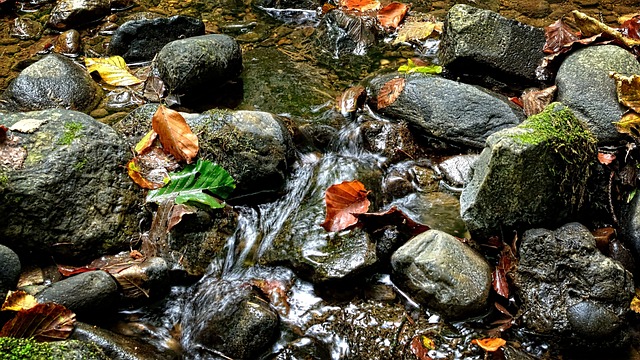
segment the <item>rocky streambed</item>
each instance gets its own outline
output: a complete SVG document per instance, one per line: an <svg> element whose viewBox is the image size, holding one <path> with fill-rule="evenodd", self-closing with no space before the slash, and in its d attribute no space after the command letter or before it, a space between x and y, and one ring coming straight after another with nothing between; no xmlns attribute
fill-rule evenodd
<svg viewBox="0 0 640 360"><path fill-rule="evenodd" d="M0 354L8 358L175 359L631 359L639 357L634 275L640 251L637 132L622 133L614 125L628 109L619 103L612 71L626 75L640 74L640 65L632 51L612 41L573 49L540 76L546 25L577 8L608 23L636 10L636 2L494 2L415 2L399 25L383 27L375 12L356 11L347 3L219 1L85 2L60 0L56 2L3 2L2 8L0 126L0 295L19 289L34 295L37 302L62 304L78 317L68 340L37 344L31 339L0 338ZM147 202L146 193L126 174L135 148L150 129L160 102L180 112L199 140L198 157L220 164L235 180L235 188L221 209L194 209L172 223L173 205ZM371 212L395 209L404 214L378 218L334 233L324 229L326 190L332 185L357 179L366 187ZM124 86L111 85L85 68L84 58L120 55L143 82ZM509 97L554 85L558 88L533 113ZM442 71L420 66L423 62L442 65ZM7 325L12 313L2 311L0 321ZM412 220L430 228L421 233ZM484 341L499 343L493 350Z"/></svg>

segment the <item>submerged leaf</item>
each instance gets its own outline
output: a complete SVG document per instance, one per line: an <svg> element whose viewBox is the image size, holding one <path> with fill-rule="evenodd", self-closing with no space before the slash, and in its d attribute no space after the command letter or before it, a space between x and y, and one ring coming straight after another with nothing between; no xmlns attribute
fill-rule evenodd
<svg viewBox="0 0 640 360"><path fill-rule="evenodd" d="M85 58L85 64L89 73L96 71L107 84L115 86L125 86L140 84L142 81L129 73L129 69L126 64L123 58L119 56L114 56L107 58Z"/></svg>
<svg viewBox="0 0 640 360"><path fill-rule="evenodd" d="M501 338L486 338L484 339L474 339L473 338L472 343L477 345L483 349L488 352L493 352L498 350L498 349L506 344L505 340Z"/></svg>
<svg viewBox="0 0 640 360"><path fill-rule="evenodd" d="M3 304L2 303L1 311L18 311L27 310L33 307L38 303L35 297L21 290L16 291L9 291Z"/></svg>
<svg viewBox="0 0 640 360"><path fill-rule="evenodd" d="M636 112L640 112L640 75L634 75L628 76L611 71L608 75L615 80L618 100L621 104Z"/></svg>
<svg viewBox="0 0 640 360"><path fill-rule="evenodd" d="M389 106L395 102L400 95L404 88L406 80L402 77L398 77L390 80L381 87L378 94L377 99L377 108L382 109Z"/></svg>
<svg viewBox="0 0 640 360"><path fill-rule="evenodd" d="M19 311L14 318L8 321L0 331L0 336L18 338L33 338L38 341L47 341L64 340L68 338L74 328L75 322L75 314L63 306L55 303L46 303L44 304L38 304L27 310Z"/></svg>
<svg viewBox="0 0 640 360"><path fill-rule="evenodd" d="M392 2L378 11L377 17L380 23L384 27L393 29L397 28L404 18L409 8L408 6L402 3L396 2Z"/></svg>
<svg viewBox="0 0 640 360"><path fill-rule="evenodd" d="M175 204L184 204L203 205L214 209L225 207L213 196L216 196L221 199L226 199L235 188L235 181L227 171L220 166L209 161L199 159L195 165L188 165L180 172L169 174L170 182L164 187L157 190L150 191L147 197L147 201L159 203L175 199Z"/></svg>
<svg viewBox="0 0 640 360"><path fill-rule="evenodd" d="M410 345L411 352L415 355L418 360L433 360L428 355L429 350L435 349L435 343L429 338L423 335L418 335L413 338Z"/></svg>
<svg viewBox="0 0 640 360"><path fill-rule="evenodd" d="M153 130L157 133L164 150L175 157L179 161L184 161L190 164L196 156L199 149L197 136L191 130L189 126L186 122L183 116L176 111L160 105L157 110L152 119L152 124Z"/></svg>
<svg viewBox="0 0 640 360"><path fill-rule="evenodd" d="M346 181L339 184L335 184L331 186L326 190L325 194L326 212L327 212L325 220L321 225L326 231L333 232L344 230L358 223L358 219L355 215L367 212L371 202L367 199L368 192L360 181L356 180L352 181Z"/></svg>

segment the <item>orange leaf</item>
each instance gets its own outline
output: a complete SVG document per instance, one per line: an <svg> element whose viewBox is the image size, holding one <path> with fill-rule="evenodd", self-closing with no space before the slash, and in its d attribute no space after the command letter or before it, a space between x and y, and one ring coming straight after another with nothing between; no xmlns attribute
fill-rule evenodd
<svg viewBox="0 0 640 360"><path fill-rule="evenodd" d="M172 155L179 161L184 161L189 164L192 163L197 154L199 149L197 136L193 133L183 117L179 113L164 106L160 105L157 110L152 119L152 125L153 129L158 135L160 141L163 147L164 151Z"/></svg>
<svg viewBox="0 0 640 360"><path fill-rule="evenodd" d="M87 272L98 270L97 268L93 267L84 266L80 267L71 266L58 264L57 266L58 270L63 276L68 277L82 273Z"/></svg>
<svg viewBox="0 0 640 360"><path fill-rule="evenodd" d="M360 85L356 85L345 90L337 99L338 107L342 115L346 117L351 113L355 112L359 107L361 107L366 97L366 91L364 87Z"/></svg>
<svg viewBox="0 0 640 360"><path fill-rule="evenodd" d="M139 163L140 161L138 157L134 157L128 162L127 167L128 174L133 181L141 187L147 189L157 189L162 187L166 184L163 182L154 182L149 180L144 177L142 173L142 169Z"/></svg>
<svg viewBox="0 0 640 360"><path fill-rule="evenodd" d="M325 196L326 208L327 212L325 221L320 225L327 231L334 232L346 229L358 223L358 219L354 214L367 213L370 203L367 198L368 192L360 181L355 180L353 181L347 181L330 186L326 191Z"/></svg>
<svg viewBox="0 0 640 360"><path fill-rule="evenodd" d="M38 304L27 310L19 311L14 318L7 322L0 331L0 336L6 337L23 338L28 338L32 337L39 341L50 341L67 339L74 328L75 322L75 314L63 306L55 303L47 303L43 304Z"/></svg>
<svg viewBox="0 0 640 360"><path fill-rule="evenodd" d="M616 158L616 154L606 153L599 152L597 156L599 162L604 165L608 165L611 164Z"/></svg>
<svg viewBox="0 0 640 360"><path fill-rule="evenodd" d="M21 290L15 291L9 291L3 304L2 303L1 311L20 311L27 310L37 305L37 301L35 297Z"/></svg>
<svg viewBox="0 0 640 360"><path fill-rule="evenodd" d="M136 184L147 189L157 189L163 187L166 183L165 181L168 177L168 172L178 168L178 164L171 156L166 154L160 148L154 147L146 151L141 155L134 157L127 165L128 174Z"/></svg>
<svg viewBox="0 0 640 360"><path fill-rule="evenodd" d="M378 94L377 101L377 108L382 109L389 106L394 103L399 96L403 90L405 86L405 78L394 78L383 85L380 90Z"/></svg>
<svg viewBox="0 0 640 360"><path fill-rule="evenodd" d="M428 351L435 348L435 345L432 340L423 335L418 335L413 338L410 344L410 348L412 353L416 356L418 360L432 360L432 358L428 356Z"/></svg>
<svg viewBox="0 0 640 360"><path fill-rule="evenodd" d="M483 349L488 352L492 352L496 351L507 343L506 342L505 340L501 338L486 338L484 339L474 339L473 338L472 343L477 345Z"/></svg>
<svg viewBox="0 0 640 360"><path fill-rule="evenodd" d="M382 26L394 29L398 27L400 23L404 18L409 8L407 5L397 2L393 2L384 7L378 11L377 17L379 21Z"/></svg>
<svg viewBox="0 0 640 360"><path fill-rule="evenodd" d="M152 129L137 143L134 149L134 150L137 154L141 154L151 147L154 143L157 137L157 133Z"/></svg>
<svg viewBox="0 0 640 360"><path fill-rule="evenodd" d="M376 0L340 0L340 6L349 10L356 10L362 12L377 10L380 8L380 2Z"/></svg>

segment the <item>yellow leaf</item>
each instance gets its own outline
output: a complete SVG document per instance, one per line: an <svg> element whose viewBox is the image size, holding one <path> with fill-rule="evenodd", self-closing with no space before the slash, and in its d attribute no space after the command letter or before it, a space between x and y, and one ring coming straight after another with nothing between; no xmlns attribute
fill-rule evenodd
<svg viewBox="0 0 640 360"><path fill-rule="evenodd" d="M615 80L618 99L621 104L637 112L640 112L640 75L635 75L627 76L612 71L608 75Z"/></svg>
<svg viewBox="0 0 640 360"><path fill-rule="evenodd" d="M85 64L89 73L96 71L98 72L100 76L107 84L115 86L126 86L140 84L142 81L129 73L129 70L123 58L119 56L113 56L108 58L85 58Z"/></svg>
<svg viewBox="0 0 640 360"><path fill-rule="evenodd" d="M620 121L613 123L615 126L618 132L628 134L636 139L640 139L640 114L633 111L629 111L623 115Z"/></svg>
<svg viewBox="0 0 640 360"><path fill-rule="evenodd" d="M393 43L395 44L412 41L420 41L426 39L435 33L437 34L442 32L442 22L438 22L434 20L432 21L424 21L406 20L404 24L398 29L397 36Z"/></svg>
<svg viewBox="0 0 640 360"><path fill-rule="evenodd" d="M640 289L636 289L636 294L632 300L630 306L631 310L632 310L637 313L640 313L640 299L639 297Z"/></svg>
<svg viewBox="0 0 640 360"><path fill-rule="evenodd" d="M498 350L498 349L506 344L505 340L501 338L486 338L484 339L474 339L473 338L472 343L477 345L483 349L488 352L493 352Z"/></svg>
<svg viewBox="0 0 640 360"><path fill-rule="evenodd" d="M157 133L152 129L136 144L134 150L136 154L140 154L149 148L153 145L153 143L157 137Z"/></svg>
<svg viewBox="0 0 640 360"><path fill-rule="evenodd" d="M16 311L27 310L33 307L38 304L34 296L30 295L23 291L19 290L17 291L9 291L7 295L4 303L2 304L1 311Z"/></svg>
<svg viewBox="0 0 640 360"><path fill-rule="evenodd" d="M574 17L576 27L580 30L585 37L593 36L601 33L607 35L607 37L618 41L630 48L634 46L640 45L640 39L633 39L625 36L615 28L610 27L594 18L576 10L573 10L572 13Z"/></svg>

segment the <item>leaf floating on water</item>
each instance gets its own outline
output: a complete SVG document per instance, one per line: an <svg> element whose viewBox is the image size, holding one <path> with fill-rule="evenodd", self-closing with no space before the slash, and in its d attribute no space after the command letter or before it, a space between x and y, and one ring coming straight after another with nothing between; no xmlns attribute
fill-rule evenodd
<svg viewBox="0 0 640 360"><path fill-rule="evenodd" d="M428 74L440 74L443 70L442 66L436 65L418 65L411 59L407 59L407 64L403 65L398 68L398 72L405 73L410 73L414 72Z"/></svg>
<svg viewBox="0 0 640 360"><path fill-rule="evenodd" d="M547 54L551 54L563 51L563 49L569 49L566 47L579 40L579 36L575 33L572 30L562 19L560 19L545 28L545 34L546 42L543 48L543 52Z"/></svg>
<svg viewBox="0 0 640 360"><path fill-rule="evenodd" d="M358 108L362 106L366 97L366 91L364 87L360 85L356 85L347 89L342 93L338 99L338 106L340 111L343 116L347 117L351 113L355 112Z"/></svg>
<svg viewBox="0 0 640 360"><path fill-rule="evenodd" d="M170 181L165 187L155 190L150 191L147 196L147 202L161 203L167 200L171 200L175 199L175 204L188 204L205 206L213 209L225 207L213 196L217 196L220 199L226 199L235 188L235 181L227 171L220 166L209 161L198 159L196 164L188 165L180 172L169 174Z"/></svg>
<svg viewBox="0 0 640 360"><path fill-rule="evenodd" d="M506 342L505 340L501 338L486 338L484 339L474 339L473 338L472 343L477 345L483 349L488 352L492 352L496 351L507 343Z"/></svg>
<svg viewBox="0 0 640 360"><path fill-rule="evenodd" d="M68 338L74 328L75 322L75 314L63 306L55 303L46 303L44 304L38 304L27 310L19 311L16 316L7 322L0 331L0 336L4 337L23 338L28 338L32 337L37 341L47 341L64 340Z"/></svg>
<svg viewBox="0 0 640 360"><path fill-rule="evenodd" d="M192 163L197 154L199 149L197 136L192 131L182 115L176 111L160 105L157 110L152 119L152 124L153 130L157 133L164 150L175 157L179 161L184 161L188 164Z"/></svg>
<svg viewBox="0 0 640 360"><path fill-rule="evenodd" d="M16 291L9 291L3 304L2 303L1 311L18 311L27 310L33 307L38 304L38 303L35 297L21 290Z"/></svg>
<svg viewBox="0 0 640 360"><path fill-rule="evenodd" d="M636 112L640 112L640 75L634 75L628 76L614 72L610 72L609 76L615 80L618 100L621 104Z"/></svg>
<svg viewBox="0 0 640 360"><path fill-rule="evenodd" d="M377 98L377 109L382 109L389 106L395 102L398 97L399 97L405 86L406 79L401 77L399 78L395 78L389 81L383 85L379 91Z"/></svg>
<svg viewBox="0 0 640 360"><path fill-rule="evenodd" d="M376 0L340 0L339 3L340 7L344 8L348 10L356 10L362 12L378 10L380 7L380 2Z"/></svg>
<svg viewBox="0 0 640 360"><path fill-rule="evenodd" d="M633 111L629 111L624 114L619 122L615 122L613 123L616 128L618 132L623 133L630 135L637 140L640 140L640 115Z"/></svg>
<svg viewBox="0 0 640 360"><path fill-rule="evenodd" d="M551 103L555 95L557 88L555 85L541 90L533 89L529 89L525 90L522 96L522 100L524 112L526 116L529 116L541 113L547 105Z"/></svg>
<svg viewBox="0 0 640 360"><path fill-rule="evenodd" d="M96 71L107 84L115 86L126 86L140 84L142 81L131 74L123 58L119 56L113 56L108 58L85 58L85 64L89 73Z"/></svg>
<svg viewBox="0 0 640 360"><path fill-rule="evenodd" d="M408 6L402 3L396 2L392 2L378 11L377 16L380 23L383 27L394 29L397 28L404 18L409 8Z"/></svg>
<svg viewBox="0 0 640 360"><path fill-rule="evenodd" d="M339 184L335 184L331 186L326 190L325 194L326 212L327 212L325 220L321 225L326 231L333 232L344 230L358 223L358 219L355 214L367 213L370 203L367 198L368 192L360 181L355 180L353 181L346 181Z"/></svg>
<svg viewBox="0 0 640 360"><path fill-rule="evenodd" d="M415 236L430 229L429 226L416 222L395 206L386 211L374 213L363 213L357 215L358 220L362 223L365 228L373 230L382 228L388 225L394 225L401 231L410 234L411 236Z"/></svg>

